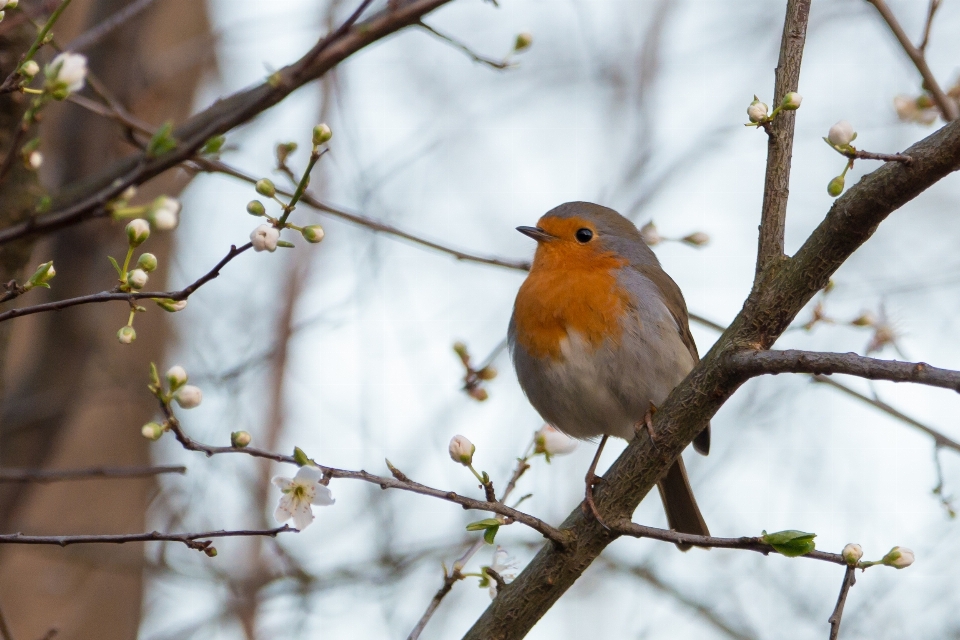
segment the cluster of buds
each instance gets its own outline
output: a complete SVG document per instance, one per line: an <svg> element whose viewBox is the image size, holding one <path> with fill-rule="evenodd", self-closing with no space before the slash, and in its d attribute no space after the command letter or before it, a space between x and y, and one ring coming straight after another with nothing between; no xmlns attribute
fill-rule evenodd
<svg viewBox="0 0 960 640"><path fill-rule="evenodd" d="M711 241L709 235L703 232L695 232L680 238L671 238L665 237L660 234L652 220L644 224L640 229L641 240L648 246L655 246L664 242L670 241L683 243L693 247L703 247Z"/></svg>
<svg viewBox="0 0 960 640"><path fill-rule="evenodd" d="M772 112L768 114L769 109L768 105L760 101L756 94L747 109L747 113L749 121L745 126L761 127L771 122L783 111L793 111L798 110L802 102L802 97L799 93L793 92L788 92L783 98L780 103Z"/></svg>
<svg viewBox="0 0 960 640"><path fill-rule="evenodd" d="M18 6L19 0L0 0L0 22L5 18L5 11L9 9L13 9Z"/></svg>
<svg viewBox="0 0 960 640"><path fill-rule="evenodd" d="M177 228L182 205L178 199L164 195L159 196L148 204L135 206L128 204L136 194L136 189L131 186L108 205L112 217L116 220L128 218L140 218L148 222L151 228L158 231L171 231Z"/></svg>
<svg viewBox="0 0 960 640"><path fill-rule="evenodd" d="M266 218L268 222L257 226L250 234L250 243L256 252L273 252L279 247L293 248L293 244L280 239L280 234L283 229L292 229L299 232L308 243L315 244L321 242L324 237L324 229L319 225L298 226L286 221L296 207L308 184L311 171L322 153L321 147L332 138L332 132L328 125L322 123L314 127L312 133L312 152L306 169L289 201L285 202L279 198L276 186L270 179L264 178L255 182L255 189L258 194L279 204L283 213L278 217L273 217L267 214L266 206L259 200L252 200L247 204L246 211L253 216ZM295 142L278 144L276 149L278 168L282 172L292 175L286 162L299 146Z"/></svg>
<svg viewBox="0 0 960 640"><path fill-rule="evenodd" d="M927 126L932 125L941 114L930 92L925 91L918 96L898 95L894 98L893 104L897 115L901 121L915 123ZM960 78L956 84L945 92L946 99L955 103L960 110Z"/></svg>
<svg viewBox="0 0 960 640"><path fill-rule="evenodd" d="M161 381L156 366L151 362L151 382L148 388L163 404L169 414L172 402L176 402L182 409L191 409L200 405L202 401L202 392L200 388L188 384L188 374L182 366L176 365L170 368L164 376L165 386ZM158 440L171 426L170 420L166 420L161 423L155 422L149 422L142 427L141 432L144 437L150 440Z"/></svg>
<svg viewBox="0 0 960 640"><path fill-rule="evenodd" d="M838 152L848 158L846 165L841 173L829 181L827 189L829 195L836 198L842 193L845 185L845 175L853 166L854 158L851 156L857 152L856 148L852 146L852 142L857 138L857 133L849 122L845 120L840 120L829 129L827 136L823 138L825 142Z"/></svg>
<svg viewBox="0 0 960 640"><path fill-rule="evenodd" d="M478 369L473 367L471 361L471 357L467 347L463 342L458 342L453 345L454 351L460 359L465 369L463 381L463 389L472 398L480 402L487 400L489 395L484 385L484 383L494 379L497 375L497 370L492 366L488 364Z"/></svg>

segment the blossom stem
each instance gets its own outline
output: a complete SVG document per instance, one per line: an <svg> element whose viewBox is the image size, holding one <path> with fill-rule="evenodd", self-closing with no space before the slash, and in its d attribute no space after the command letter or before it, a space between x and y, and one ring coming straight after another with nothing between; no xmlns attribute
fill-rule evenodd
<svg viewBox="0 0 960 640"><path fill-rule="evenodd" d="M309 182L309 178L312 171L317 162L323 153L316 147L314 147L309 159L307 167L289 203L284 206L284 213L278 221L282 228L291 212L292 212L303 195Z"/></svg>
<svg viewBox="0 0 960 640"><path fill-rule="evenodd" d="M36 53L43 44L46 37L65 9L70 4L71 0L63 0L59 6L54 11L39 32L35 40L24 56L21 63L31 60Z"/></svg>
<svg viewBox="0 0 960 640"><path fill-rule="evenodd" d="M472 464L468 464L466 465L475 476L481 484L485 486L488 482L485 482L483 477L475 470Z"/></svg>
<svg viewBox="0 0 960 640"><path fill-rule="evenodd" d="M25 87L21 87L21 91L24 93L37 95L41 95L45 92L44 91L39 89L33 89Z"/></svg>
<svg viewBox="0 0 960 640"><path fill-rule="evenodd" d="M115 209L111 212L114 219L127 218L134 218L143 214L147 208L146 206L137 206L133 207L124 207Z"/></svg>
<svg viewBox="0 0 960 640"><path fill-rule="evenodd" d="M129 316L127 326L128 326L132 327L136 311L136 307L132 307Z"/></svg>
<svg viewBox="0 0 960 640"><path fill-rule="evenodd" d="M122 273L120 281L122 285L128 285L127 278L128 270L130 261L134 252L134 248L131 246L129 246L127 252L122 268Z"/></svg>

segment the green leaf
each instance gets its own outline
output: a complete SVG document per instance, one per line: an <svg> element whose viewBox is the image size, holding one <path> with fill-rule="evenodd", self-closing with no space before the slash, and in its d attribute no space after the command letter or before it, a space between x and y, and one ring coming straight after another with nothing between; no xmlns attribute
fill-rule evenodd
<svg viewBox="0 0 960 640"><path fill-rule="evenodd" d="M502 524L497 518L488 518L468 524L466 527L466 531L474 531L483 530L492 527L498 527Z"/></svg>
<svg viewBox="0 0 960 640"><path fill-rule="evenodd" d="M499 526L487 528L483 535L484 540L488 544L493 544L496 536L499 529Z"/></svg>
<svg viewBox="0 0 960 640"><path fill-rule="evenodd" d="M303 450L298 447L295 447L293 457L295 461L298 466L307 466L311 465L316 466L316 464Z"/></svg>
<svg viewBox="0 0 960 640"><path fill-rule="evenodd" d="M226 140L225 136L217 135L207 140L202 148L200 153L205 155L212 154L218 154Z"/></svg>
<svg viewBox="0 0 960 640"><path fill-rule="evenodd" d="M148 144L147 149L147 155L151 157L158 157L176 148L177 144L176 140L173 138L172 133L173 126L171 121L167 121L158 129Z"/></svg>
<svg viewBox="0 0 960 640"><path fill-rule="evenodd" d="M111 263L115 269L118 275L121 279L123 276L123 272L120 266L116 260L111 256L106 256Z"/></svg>
<svg viewBox="0 0 960 640"><path fill-rule="evenodd" d="M160 388L160 381L158 371L155 363L151 362L150 365L150 375L151 383L155 386Z"/></svg>
<svg viewBox="0 0 960 640"><path fill-rule="evenodd" d="M816 537L816 533L810 533L794 530L786 530L769 534L765 531L762 532L761 540L770 545L777 551L787 557L795 557L807 554L815 550L814 538Z"/></svg>

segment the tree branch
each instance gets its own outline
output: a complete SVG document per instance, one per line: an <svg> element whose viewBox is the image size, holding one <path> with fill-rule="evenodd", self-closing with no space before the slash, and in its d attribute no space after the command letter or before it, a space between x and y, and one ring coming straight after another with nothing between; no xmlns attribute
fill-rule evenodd
<svg viewBox="0 0 960 640"><path fill-rule="evenodd" d="M732 369L751 377L767 374L794 373L803 373L819 375L845 374L873 380L884 380L896 382L910 382L954 390L960 393L960 372L933 367L923 362L916 363L884 360L867 357L854 353L833 353L796 350L771 351L740 351L729 356L729 364Z"/></svg>
<svg viewBox="0 0 960 640"><path fill-rule="evenodd" d="M829 640L836 640L838 639L841 620L846 599L850 588L856 583L855 566L847 566L840 592L835 608L828 621L831 626Z"/></svg>
<svg viewBox="0 0 960 640"><path fill-rule="evenodd" d="M865 0L875 7L908 56L914 64L923 79L923 86L929 92L940 111L944 120L953 121L958 118L958 106L944 92L927 64L923 50L914 46L884 0ZM935 8L931 7L928 13L928 23L924 33L929 34L929 23L932 19ZM922 45L925 49L927 39L925 35Z"/></svg>
<svg viewBox="0 0 960 640"><path fill-rule="evenodd" d="M359 10L338 29L324 38L298 61L274 73L263 84L226 97L188 120L173 133L178 145L175 149L158 157L152 157L145 153L139 153L121 162L75 190L48 213L0 230L0 245L27 236L48 232L108 214L106 205L131 185L138 185L192 157L208 139L227 132L280 102L298 88L322 75L350 56L368 45L417 22L425 15L452 0L398 0L367 20L355 25L352 21L358 18ZM371 0L364 0L360 10L367 6Z"/></svg>
<svg viewBox="0 0 960 640"><path fill-rule="evenodd" d="M185 474L187 470L185 466L155 466L153 467L130 467L126 468L94 467L85 469L65 470L0 469L0 483L49 483L54 482L105 478L114 479L140 478L172 473Z"/></svg>
<svg viewBox="0 0 960 640"><path fill-rule="evenodd" d="M125 301L131 304L136 300L149 299L170 299L176 301L185 300L203 285L219 276L223 267L237 256L252 248L252 244L248 243L240 247L232 246L228 253L215 267L188 286L178 291L158 292L132 292L108 291L83 296L9 310L0 314L0 322L23 316L52 311L56 311L75 306L87 304L114 301Z"/></svg>
<svg viewBox="0 0 960 640"><path fill-rule="evenodd" d="M784 239L792 153L796 113L792 111L782 111L773 121L764 127L768 134L768 149L764 193L761 216L755 286L760 282L762 273L769 267L776 264L784 258ZM810 0L788 0L781 43L780 55L775 75L774 106L778 105L788 92L797 91L810 7Z"/></svg>
<svg viewBox="0 0 960 640"><path fill-rule="evenodd" d="M631 442L605 475L593 498L606 522L627 518L680 454L745 379L724 365L729 354L744 349L768 349L813 296L827 284L830 277L856 249L866 242L887 216L960 166L960 123L953 121L907 150L914 163L887 163L865 177L835 201L827 215L794 256L783 261L780 268L767 270L744 304L738 316L701 361L663 403L654 417L655 446L645 432ZM469 640L513 640L524 636L615 537L577 507L560 526L573 540L565 552L545 546L510 586L492 602L465 637Z"/></svg>
<svg viewBox="0 0 960 640"><path fill-rule="evenodd" d="M160 533L155 531L147 533L127 534L101 534L54 536L35 536L18 533L8 534L0 534L0 544L56 545L63 547L75 544L85 544L96 543L119 544L131 542L166 541L182 543L195 550L207 552L211 551L211 538L264 536L275 537L280 533L298 530L285 525L274 529L256 530L240 530L228 531L222 530L198 533ZM212 555L216 555L214 549Z"/></svg>

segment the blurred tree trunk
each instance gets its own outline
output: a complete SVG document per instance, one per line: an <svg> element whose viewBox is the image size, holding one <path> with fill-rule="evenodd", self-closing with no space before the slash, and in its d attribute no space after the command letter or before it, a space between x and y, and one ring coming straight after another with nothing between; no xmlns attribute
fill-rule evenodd
<svg viewBox="0 0 960 640"><path fill-rule="evenodd" d="M145 389L149 362L163 360L168 315L152 304L136 319L137 339L132 345L119 345L115 332L127 322L128 306L116 303L78 307L61 313L33 316L16 321L5 367L6 393L0 413L0 465L8 467L77 468L96 465L129 466L149 464L147 444L138 428L155 414L155 404ZM16 638L39 638L52 628L60 629L57 638L135 638L140 617L143 567L143 545L113 547L85 546L67 548L13 547L0 548L0 603ZM91 72L133 113L147 122L180 121L188 115L203 71L213 68L213 43L204 3L193 0L158 1L87 50ZM36 533L106 533L143 531L145 510L155 483L147 480L100 480L75 483L0 486L0 524L3 530ZM92 175L104 164L131 151L118 124L68 104L52 105L43 126L44 177L52 192ZM32 261L55 260L57 273L50 296L62 298L109 289L117 277L105 256L123 257L126 247L122 224L101 220L59 232L39 242ZM127 0L74 0L54 32L60 45L132 4ZM170 266L171 234L155 232L141 250L157 254L161 268L151 277L151 287L162 288ZM144 202L162 193L176 195L186 184L187 175L171 171L143 188L135 202ZM31 291L32 302L43 297Z"/></svg>

